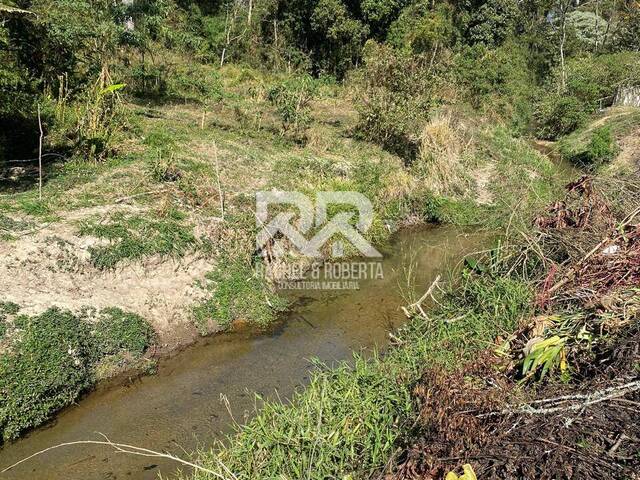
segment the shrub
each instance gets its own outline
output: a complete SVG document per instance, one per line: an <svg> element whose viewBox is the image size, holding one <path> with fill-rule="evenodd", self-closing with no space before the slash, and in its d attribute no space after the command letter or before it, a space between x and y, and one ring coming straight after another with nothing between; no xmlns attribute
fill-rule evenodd
<svg viewBox="0 0 640 480"><path fill-rule="evenodd" d="M169 78L168 89L168 93L170 97L187 101L197 102L205 104L209 104L221 100L223 92L220 77L216 71L210 66L187 65L176 67Z"/></svg>
<svg viewBox="0 0 640 480"><path fill-rule="evenodd" d="M585 110L585 105L575 97L556 94L552 94L537 104L537 108L534 114L537 126L536 131L536 135L540 138L554 140L561 136L569 134L584 124L587 119L587 113Z"/></svg>
<svg viewBox="0 0 640 480"><path fill-rule="evenodd" d="M295 139L304 140L304 134L311 122L310 110L310 103L316 92L316 85L312 78L307 75L293 78L271 88L268 94L269 101L273 104L282 122L282 133L285 134L291 132Z"/></svg>
<svg viewBox="0 0 640 480"><path fill-rule="evenodd" d="M364 67L354 74L353 81L354 97L360 116L357 132L362 138L380 144L384 148L401 156L410 164L418 153L420 133L435 102L432 97L434 78L428 66L428 61L421 56L415 56L395 50L387 46L370 41L365 47Z"/></svg>
<svg viewBox="0 0 640 480"><path fill-rule="evenodd" d="M610 161L617 155L618 148L609 126L604 126L594 130L588 143L582 148L573 148L568 144L562 144L560 150L562 155L575 164L584 168L595 168Z"/></svg>
<svg viewBox="0 0 640 480"><path fill-rule="evenodd" d="M369 28L359 20L353 17L346 4L341 0L318 0L311 14L311 29L314 34L311 38L319 39L313 54L318 67L322 71L333 74L340 78L357 62L363 45L369 34Z"/></svg>
<svg viewBox="0 0 640 480"><path fill-rule="evenodd" d="M453 8L447 3L440 3L433 7L431 2L426 1L408 4L390 27L387 36L387 42L395 47L405 51L419 54L431 51L438 46L447 45L451 43L455 33L453 22Z"/></svg>
<svg viewBox="0 0 640 480"><path fill-rule="evenodd" d="M610 161L613 159L617 151L617 147L614 139L612 135L610 127L602 127L595 130L587 149L587 154L591 164L599 164Z"/></svg>
<svg viewBox="0 0 640 480"><path fill-rule="evenodd" d="M511 122L516 131L522 132L530 126L531 120L533 114L531 105L536 91L536 84L531 65L531 52L523 45L514 41L509 41L498 48L490 49L481 44L464 48L455 58L453 70L456 85L462 87L462 92L469 96L470 103L475 107L483 111L494 112Z"/></svg>
<svg viewBox="0 0 640 480"><path fill-rule="evenodd" d="M132 93L143 98L152 98L158 100L180 100L186 102L209 104L221 99L223 91L220 76L211 66L195 64L178 65L162 64L158 65L140 64L131 68L128 74Z"/></svg>
<svg viewBox="0 0 640 480"><path fill-rule="evenodd" d="M621 52L612 54L580 56L566 59L566 90L560 93L561 73L559 68L555 69L546 88L547 93L538 103L536 107L537 135L542 138L553 139L570 133L580 127L585 121L587 114L594 113L601 107L610 105L620 86L640 82L640 52Z"/></svg>
<svg viewBox="0 0 640 480"><path fill-rule="evenodd" d="M157 182L175 182L181 179L183 175L182 172L175 164L171 156L167 161L161 157L153 159L148 166L148 172L150 177Z"/></svg>

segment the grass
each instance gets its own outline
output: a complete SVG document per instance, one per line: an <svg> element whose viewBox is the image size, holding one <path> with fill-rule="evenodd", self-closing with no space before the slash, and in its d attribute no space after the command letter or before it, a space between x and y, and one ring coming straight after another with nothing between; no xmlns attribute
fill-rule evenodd
<svg viewBox="0 0 640 480"><path fill-rule="evenodd" d="M218 328L227 328L233 320L240 319L261 326L265 326L271 323L277 318L278 314L286 309L287 305L286 301L276 293L265 278L258 273L260 269L253 269L251 265L239 258L223 257L218 259L218 264L215 269L207 274L204 284L205 289L209 292L208 298L196 305L193 311L195 323L202 334L210 333L212 320Z"/></svg>
<svg viewBox="0 0 640 480"><path fill-rule="evenodd" d="M106 269L113 268L119 263L125 261L133 261L154 255L181 257L201 244L193 233L193 227L185 222L185 215L178 211L171 209L164 216L153 219L140 215L127 215L123 213L115 213L105 223L94 219L82 222L78 235L85 236L91 236L108 241L108 245L90 247L91 262L99 269Z"/></svg>
<svg viewBox="0 0 640 480"><path fill-rule="evenodd" d="M319 364L306 388L297 392L289 403L265 400L253 420L238 428L237 433L210 451L200 453L199 462L204 466L220 473L221 477L254 480L279 478L284 479L368 478L384 465L408 428L415 412L411 397L411 387L427 365L453 369L476 352L492 345L497 335L514 329L521 319L529 315L532 291L529 285L517 279L474 275L468 272L462 284L448 293L442 301L443 306L432 312L428 319L416 318L398 333L400 345L383 356L377 354L368 360L355 353L353 361L331 369ZM208 477L198 472L193 478L200 479Z"/></svg>

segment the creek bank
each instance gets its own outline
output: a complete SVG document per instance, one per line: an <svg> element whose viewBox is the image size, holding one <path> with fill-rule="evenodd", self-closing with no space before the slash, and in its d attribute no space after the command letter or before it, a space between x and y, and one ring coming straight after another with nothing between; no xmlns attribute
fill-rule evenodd
<svg viewBox="0 0 640 480"><path fill-rule="evenodd" d="M255 391L269 399L276 398L275 389L282 398L290 397L300 384L307 384L313 365L308 359L314 356L329 364L351 358L352 351L387 344L389 331L407 321L398 307L404 303L397 285L405 283L404 266L415 262L412 270L420 282L431 282L437 274L457 264L461 255L484 246L492 235L483 233L471 234L455 227L441 226L398 232L393 248L395 253L383 259L384 281L362 282L360 290L344 292L297 292L298 300L284 320L268 331L258 335L246 330L201 339L192 347L171 358L159 360L157 375L139 378L127 384L89 394L79 404L64 411L49 425L0 450L0 462L4 466L49 446L66 441L94 438L96 431L105 432L112 440L182 453L181 447L191 450L199 446L208 447L231 430L233 421L219 395L226 395L235 419L241 423L253 414ZM175 464L115 454L107 449L79 447L75 449L62 449L38 458L7 473L7 478L22 479L46 470L49 479L101 479L108 475L119 477L131 472L131 478L155 479L159 468L162 473L174 472Z"/></svg>

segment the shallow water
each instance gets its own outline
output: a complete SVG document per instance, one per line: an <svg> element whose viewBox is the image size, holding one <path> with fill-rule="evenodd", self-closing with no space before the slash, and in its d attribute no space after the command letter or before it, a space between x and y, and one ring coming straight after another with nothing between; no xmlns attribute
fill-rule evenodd
<svg viewBox="0 0 640 480"><path fill-rule="evenodd" d="M398 234L382 262L384 279L360 281L359 290L329 291L307 290L287 293L295 302L293 309L273 331L259 334L248 332L224 334L206 339L172 358L160 362L157 375L145 377L126 385L90 393L75 406L65 410L46 426L0 450L0 469L36 452L56 444L91 439L102 440L95 432L101 432L115 442L126 443L159 451L164 450L186 458L184 451L206 446L230 431L234 421L243 422L254 407L254 392L272 398L277 394L284 399L307 381L311 365L309 359L315 357L327 362L349 359L352 351L386 345L389 332L406 320L399 307L405 304L398 285L406 282L406 265L414 263L417 285L425 289L439 273L443 273L461 259L462 255L479 249L489 241L488 234L472 234L449 226L404 231ZM0 476L9 479L94 480L132 479L137 480L156 479L160 471L165 477L176 471L177 465L170 461L125 455L102 446L71 446L50 451L27 462ZM228 398L230 414L220 396Z"/></svg>

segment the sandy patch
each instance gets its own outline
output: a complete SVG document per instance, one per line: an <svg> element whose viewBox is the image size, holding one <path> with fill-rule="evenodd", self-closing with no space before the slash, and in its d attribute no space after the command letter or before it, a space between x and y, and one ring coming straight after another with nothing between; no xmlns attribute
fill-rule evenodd
<svg viewBox="0 0 640 480"><path fill-rule="evenodd" d="M475 178L476 184L476 202L481 205L490 205L493 201L493 195L489 188L490 182L495 173L495 165L491 164L488 164L477 170L473 173L472 177Z"/></svg>
<svg viewBox="0 0 640 480"><path fill-rule="evenodd" d="M196 284L212 267L212 260L190 255L181 259L148 258L144 261L128 264L111 271L101 271L91 266L89 248L101 241L90 237L78 237L76 222L89 216L111 213L115 211L131 211L134 207L124 206L100 207L73 212L64 221L38 227L14 241L0 243L0 300L11 301L20 305L23 313L36 314L54 306L77 311L87 306L96 308L117 307L137 313L147 319L158 332L162 343L181 343L182 337L191 335L193 329L190 324L190 306L203 294Z"/></svg>

